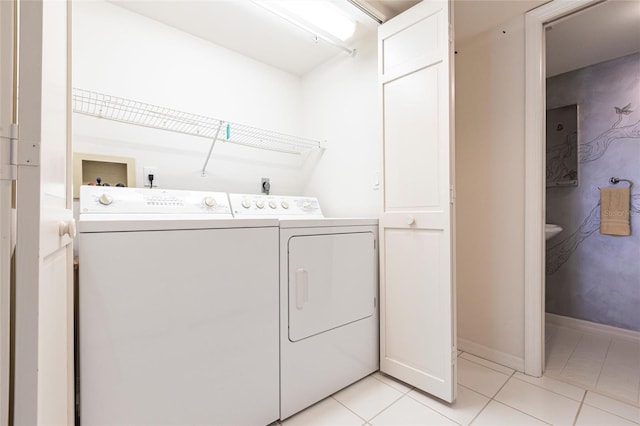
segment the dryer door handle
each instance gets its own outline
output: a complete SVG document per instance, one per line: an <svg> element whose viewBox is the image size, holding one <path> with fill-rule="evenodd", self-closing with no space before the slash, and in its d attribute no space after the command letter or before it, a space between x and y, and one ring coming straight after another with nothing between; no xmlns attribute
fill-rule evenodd
<svg viewBox="0 0 640 426"><path fill-rule="evenodd" d="M308 273L304 268L300 268L296 270L295 277L296 299L296 307L298 310L302 310L304 303L308 302Z"/></svg>

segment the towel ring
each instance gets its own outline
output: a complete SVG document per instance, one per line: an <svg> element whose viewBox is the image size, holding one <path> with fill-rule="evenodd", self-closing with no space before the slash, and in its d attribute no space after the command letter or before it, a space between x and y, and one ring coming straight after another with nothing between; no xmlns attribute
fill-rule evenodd
<svg viewBox="0 0 640 426"><path fill-rule="evenodd" d="M616 177L611 177L610 182L612 184L617 184L620 182L626 182L628 183L630 188L633 186L633 182L631 180L618 178Z"/></svg>

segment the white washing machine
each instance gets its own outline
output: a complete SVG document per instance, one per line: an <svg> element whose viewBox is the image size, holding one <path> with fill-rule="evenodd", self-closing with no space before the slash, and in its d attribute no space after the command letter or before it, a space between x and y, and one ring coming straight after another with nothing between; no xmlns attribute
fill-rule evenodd
<svg viewBox="0 0 640 426"><path fill-rule="evenodd" d="M309 197L295 197L230 194L230 200L235 217L279 217L280 226L280 418L285 419L371 373L379 369L378 272L377 219L344 219L324 218L317 199Z"/></svg>
<svg viewBox="0 0 640 426"><path fill-rule="evenodd" d="M278 255L274 248L278 243L278 221L273 219L244 220L241 227L231 216L227 194L153 189L82 187L80 196L79 245L79 315L80 419L82 425L266 425L279 418L279 325Z"/></svg>

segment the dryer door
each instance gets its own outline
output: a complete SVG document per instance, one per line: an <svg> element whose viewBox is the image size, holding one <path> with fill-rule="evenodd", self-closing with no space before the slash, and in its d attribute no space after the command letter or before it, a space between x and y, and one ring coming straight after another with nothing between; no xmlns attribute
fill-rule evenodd
<svg viewBox="0 0 640 426"><path fill-rule="evenodd" d="M321 235L293 236L289 241L288 290L289 339L294 342L373 315L375 308L376 270L377 266L374 234L370 232Z"/></svg>

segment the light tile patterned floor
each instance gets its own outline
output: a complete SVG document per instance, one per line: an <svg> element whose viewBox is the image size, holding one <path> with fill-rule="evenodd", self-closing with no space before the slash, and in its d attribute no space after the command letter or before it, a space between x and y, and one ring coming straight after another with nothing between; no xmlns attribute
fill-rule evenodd
<svg viewBox="0 0 640 426"><path fill-rule="evenodd" d="M549 377L532 378L505 367L462 352L458 359L458 398L454 404L446 404L389 377L379 373L371 375L281 423L285 426L312 426L316 425L329 426L369 425L373 426L434 425L483 425L487 426L528 425L593 425L604 426L640 424L640 408Z"/></svg>
<svg viewBox="0 0 640 426"><path fill-rule="evenodd" d="M611 337L607 335L586 333L552 324L546 324L546 342L547 362L545 375L574 384L588 390L592 390L635 405L640 405L640 342Z"/></svg>

